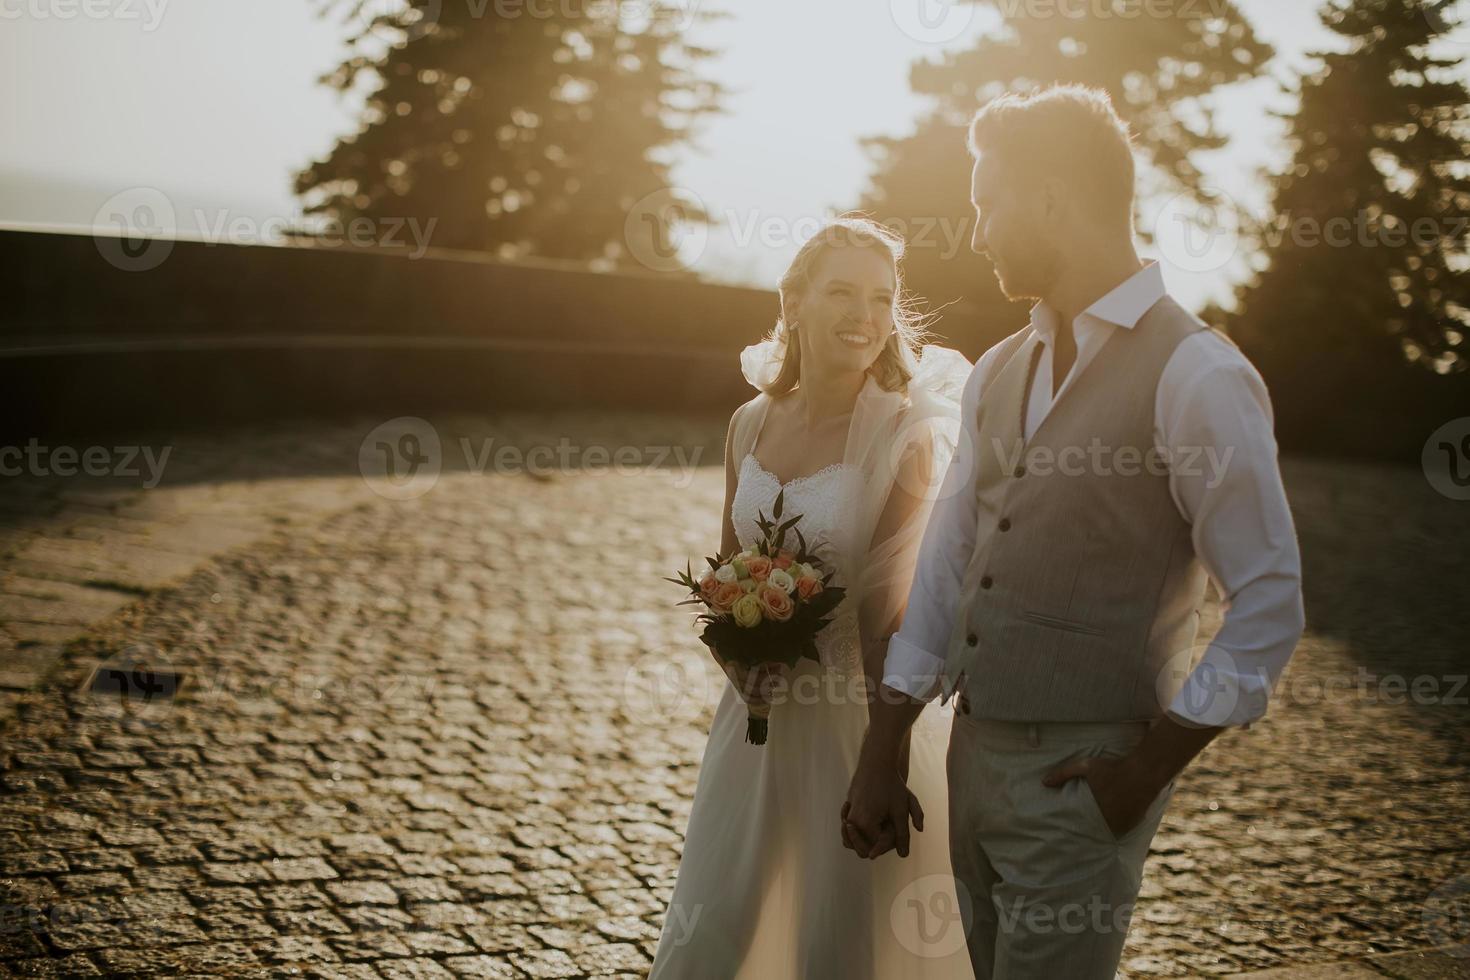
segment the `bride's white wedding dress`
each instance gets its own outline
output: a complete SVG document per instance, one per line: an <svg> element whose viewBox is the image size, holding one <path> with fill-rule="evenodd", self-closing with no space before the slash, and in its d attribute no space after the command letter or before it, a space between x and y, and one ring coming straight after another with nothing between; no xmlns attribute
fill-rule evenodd
<svg viewBox="0 0 1470 980"><path fill-rule="evenodd" d="M840 815L868 721L856 620L845 599L835 618L816 638L822 663L804 659L792 673L784 699L772 707L767 744L759 747L745 742L747 709L728 681L713 720L697 784L677 880L650 976L657 980L973 980L949 860L945 759L953 707L931 703L922 713L912 735L909 784L925 811L925 831L913 833L907 859L891 851L874 861L862 859L841 844ZM849 516L861 483L857 469L841 462L785 484L784 514L801 514L806 540L855 553ZM757 510L769 517L781 483L760 464L752 450L740 460L731 517L739 542L758 540Z"/></svg>

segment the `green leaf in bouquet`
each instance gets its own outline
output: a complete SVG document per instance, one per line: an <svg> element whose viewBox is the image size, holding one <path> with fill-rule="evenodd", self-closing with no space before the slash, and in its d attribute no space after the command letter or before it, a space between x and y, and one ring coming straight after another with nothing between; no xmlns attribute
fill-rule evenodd
<svg viewBox="0 0 1470 980"><path fill-rule="evenodd" d="M784 487L778 493L773 506L773 517L779 520L782 514L784 503Z"/></svg>
<svg viewBox="0 0 1470 980"><path fill-rule="evenodd" d="M825 615L835 609L841 602L845 595L846 590L841 587L826 588L807 604L813 615L821 616Z"/></svg>
<svg viewBox="0 0 1470 980"><path fill-rule="evenodd" d="M686 562L686 570L681 572L676 569L677 578L663 577L663 580L668 581L685 587L694 592L698 592L699 590L697 581L692 578L692 569L689 562Z"/></svg>

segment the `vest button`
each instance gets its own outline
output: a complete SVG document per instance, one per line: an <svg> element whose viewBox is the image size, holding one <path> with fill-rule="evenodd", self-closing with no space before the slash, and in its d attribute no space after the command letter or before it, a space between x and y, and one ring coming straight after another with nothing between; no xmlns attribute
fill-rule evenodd
<svg viewBox="0 0 1470 980"><path fill-rule="evenodd" d="M978 639L977 634L971 633L966 636L966 642L969 646L973 647L978 644Z"/></svg>
<svg viewBox="0 0 1470 980"><path fill-rule="evenodd" d="M1019 479L1025 475L1026 470L1024 465L1018 465L1014 471L1014 476Z"/></svg>
<svg viewBox="0 0 1470 980"><path fill-rule="evenodd" d="M1012 527L1010 520L1007 518L1002 518L998 524L999 531L1006 532Z"/></svg>
<svg viewBox="0 0 1470 980"><path fill-rule="evenodd" d="M981 588L987 590L991 588L993 584L993 580L991 576L985 574L981 579L979 584Z"/></svg>

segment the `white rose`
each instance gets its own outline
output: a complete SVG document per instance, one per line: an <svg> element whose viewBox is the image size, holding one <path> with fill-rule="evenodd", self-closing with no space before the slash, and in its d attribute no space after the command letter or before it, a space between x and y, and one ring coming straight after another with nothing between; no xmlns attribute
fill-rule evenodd
<svg viewBox="0 0 1470 980"><path fill-rule="evenodd" d="M792 577L786 570L778 569L772 569L767 578L768 583L782 590L788 594L792 592L795 587L795 581Z"/></svg>
<svg viewBox="0 0 1470 980"><path fill-rule="evenodd" d="M715 579L719 582L732 582L736 580L737 576L733 567L728 563L719 567L714 574Z"/></svg>

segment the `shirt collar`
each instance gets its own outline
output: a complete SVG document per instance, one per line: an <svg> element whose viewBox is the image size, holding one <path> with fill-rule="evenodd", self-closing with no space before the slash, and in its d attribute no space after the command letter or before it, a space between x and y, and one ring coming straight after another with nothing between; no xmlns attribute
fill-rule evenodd
<svg viewBox="0 0 1470 980"><path fill-rule="evenodd" d="M1152 261L1087 307L1078 318L1089 316L1107 323L1131 329L1166 293L1161 267L1157 261ZM1031 325L1044 342L1050 342L1055 335L1059 319L1057 312L1043 301L1038 301L1031 310Z"/></svg>

